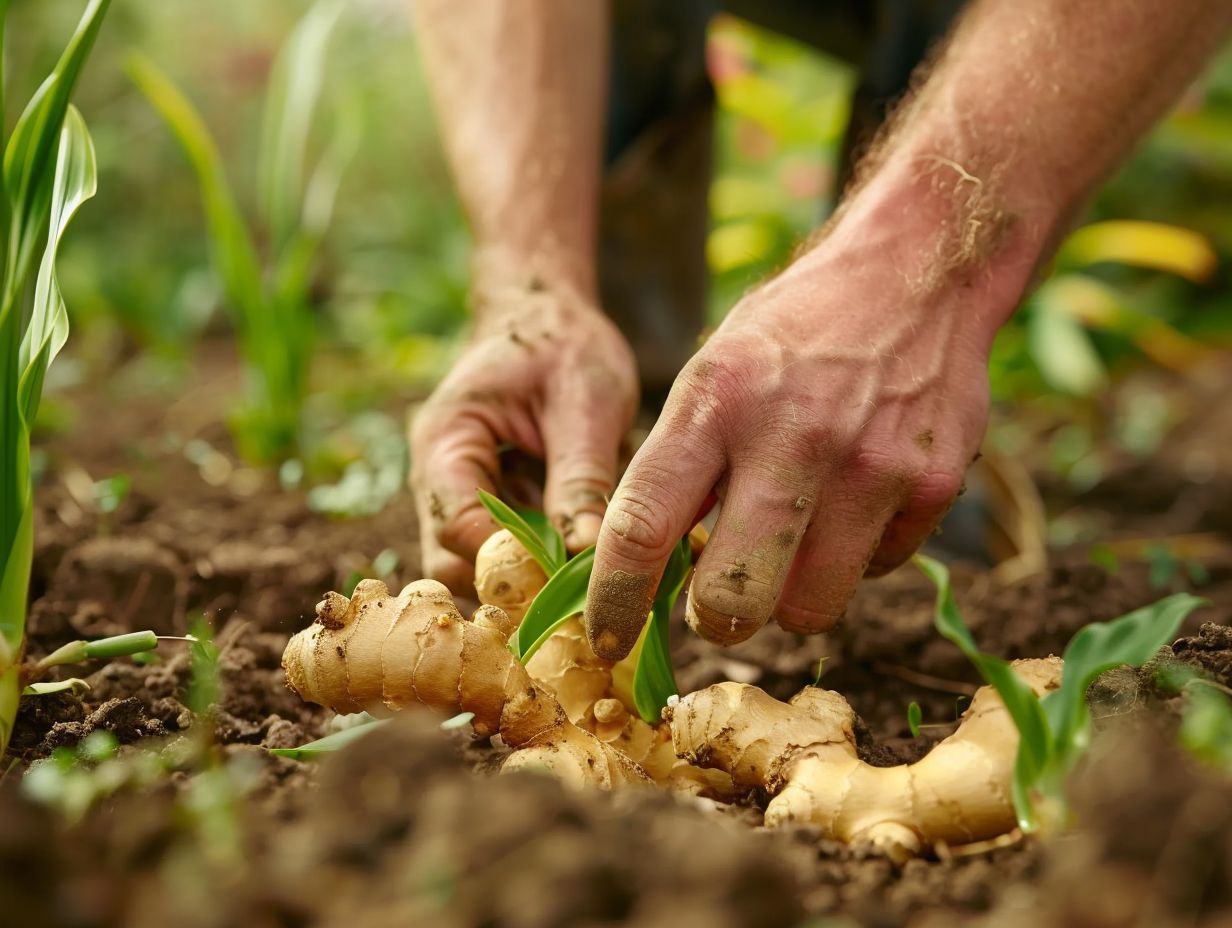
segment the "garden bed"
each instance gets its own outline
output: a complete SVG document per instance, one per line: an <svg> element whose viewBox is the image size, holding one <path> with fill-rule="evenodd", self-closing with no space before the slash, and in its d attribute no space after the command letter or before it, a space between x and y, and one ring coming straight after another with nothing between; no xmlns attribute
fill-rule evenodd
<svg viewBox="0 0 1232 928"><path fill-rule="evenodd" d="M159 395L116 398L104 390L82 390L65 401L83 427L42 443L49 464L40 488L29 649L36 657L69 640L145 628L180 636L197 613L211 617L220 649L220 701L207 723L186 708L190 661L182 644L166 642L157 663L116 662L73 669L92 686L88 694L25 699L9 752L21 762L0 785L0 889L5 923L17 925L595 925L799 925L811 917L849 918L862 924L1123 924L1195 924L1232 916L1232 785L1181 756L1175 736L1180 699L1159 692L1151 669L1107 675L1093 693L1102 736L1074 788L1081 829L1058 839L1012 841L974 853L931 855L903 866L823 840L808 830L761 830L758 796L732 808L645 792L567 793L551 780L526 774L490 777L501 749L440 728L426 713L412 713L318 764L271 757L263 748L297 746L325 734L331 712L303 703L283 685L279 659L288 636L306 624L324 591L348 587L386 548L398 555L390 587L416 579L417 547L413 508L404 494L372 518L330 520L308 509L303 495L236 463L220 425L171 436L176 418ZM726 678L753 683L784 699L812 680L824 655L823 684L846 695L862 718L861 751L879 766L914 760L951 730L958 700L977 680L965 658L932 628L933 587L910 567L864 587L839 631L827 638L802 639L771 629L726 652L675 629L675 660L682 692ZM1010 658L1058 653L1079 626L1122 614L1192 582L1184 571L1164 577L1148 562L1097 567L1086 548L1057 552L1046 575L1005 585L971 569L954 572L960 599L980 646ZM68 825L20 794L23 766L104 728L124 744L163 746L208 724L232 775L214 826L195 814L188 770L174 771L151 789L120 791ZM1213 601L1191 617L1174 652L1224 686L1232 684L1232 558L1205 556L1200 593ZM216 413L232 374L225 361L200 365L187 395ZM100 513L85 488L122 473L133 485L112 513ZM906 706L919 701L926 727L917 739L908 732ZM1123 494L1105 504L1116 513L1134 504ZM1169 534L1210 526L1177 524L1172 512Z"/></svg>

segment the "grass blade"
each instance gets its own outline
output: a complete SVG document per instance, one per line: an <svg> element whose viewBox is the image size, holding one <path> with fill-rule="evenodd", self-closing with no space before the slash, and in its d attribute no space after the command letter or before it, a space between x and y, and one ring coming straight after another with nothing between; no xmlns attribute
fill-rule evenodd
<svg viewBox="0 0 1232 928"><path fill-rule="evenodd" d="M669 560L655 597L644 640L637 661L634 677L633 692L636 710L647 723L656 724L660 721L662 710L670 697L679 693L670 656L670 617L676 602L686 583L692 564L689 542L686 536L675 548Z"/></svg>
<svg viewBox="0 0 1232 928"><path fill-rule="evenodd" d="M310 760L324 754L333 753L362 738L378 728L388 723L391 719L373 719L372 721L346 728L304 745L293 748L281 748L267 749L270 754L297 760Z"/></svg>
<svg viewBox="0 0 1232 928"><path fill-rule="evenodd" d="M220 154L201 117L188 99L152 61L143 55L133 54L125 65L131 78L163 118L179 141L198 178L204 204L218 275L235 310L241 331L256 337L265 317L261 301L262 284L260 266L255 248L226 176Z"/></svg>
<svg viewBox="0 0 1232 928"><path fill-rule="evenodd" d="M325 0L314 6L295 28L275 59L267 93L258 161L258 214L267 229L275 252L281 252L292 236L301 219L299 204L303 195L305 156L313 113L320 97L325 75L325 58L331 34L344 8L340 0Z"/></svg>
<svg viewBox="0 0 1232 928"><path fill-rule="evenodd" d="M521 514L491 494L481 489L477 493L481 501L495 522L513 534L539 564L550 578L565 566L565 545L559 533L542 514Z"/></svg>
<svg viewBox="0 0 1232 928"><path fill-rule="evenodd" d="M526 662L565 620L583 611L594 558L593 545L577 555L549 577L548 581L535 597L510 643L510 648L522 663Z"/></svg>

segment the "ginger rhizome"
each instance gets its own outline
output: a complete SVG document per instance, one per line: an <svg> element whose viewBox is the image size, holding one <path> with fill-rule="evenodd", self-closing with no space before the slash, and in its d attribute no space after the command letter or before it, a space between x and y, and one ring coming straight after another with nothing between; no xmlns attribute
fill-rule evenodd
<svg viewBox="0 0 1232 928"><path fill-rule="evenodd" d="M523 667L506 646L546 579L544 571L507 530L485 542L476 561L476 587L483 604L469 622L462 616L445 586L425 579L408 585L395 597L380 581L363 581L350 599L331 592L317 608L317 622L291 639L283 659L290 686L304 698L345 713L367 711L382 715L420 703L446 714L473 712L473 727L480 736L499 734L511 751L502 769L542 768L572 785L658 784L727 799L738 789L762 788L770 797L765 816L766 825L809 824L846 843L871 845L899 862L937 844L965 844L1010 832L1016 824L1011 789L1019 733L998 695L990 686L977 691L957 730L917 763L878 769L858 759L853 709L839 693L808 686L786 704L753 686L727 682L695 692L665 711L666 723L652 727L631 710L630 696L618 682L628 671L593 655L578 616L563 623ZM1015 661L1015 670L1039 696L1060 685L1061 659Z"/></svg>
<svg viewBox="0 0 1232 928"><path fill-rule="evenodd" d="M627 755L572 723L555 697L532 678L505 646L514 625L501 609L485 605L476 612L473 622L463 618L446 587L430 579L411 583L395 596L378 580L361 581L350 599L332 592L318 605L316 622L290 639L282 662L291 688L305 699L347 714L366 710L379 716L418 703L447 714L474 713L473 726L478 735L499 735L511 750L503 769L542 768L572 785L592 784L605 787L648 782L646 774Z"/></svg>
<svg viewBox="0 0 1232 928"><path fill-rule="evenodd" d="M502 769L542 766L571 783L605 787L654 778L698 793L724 781L700 774L681 773L667 725L649 726L613 694L613 665L590 652L579 618L567 620L523 667L506 647L535 595L547 580L544 571L508 531L497 532L482 546L476 561L476 587L483 604L471 622L465 621L445 586L426 580L408 585L395 597L378 581L363 581L350 599L331 592L317 608L317 622L291 639L283 659L290 687L304 698L343 713L366 711L381 715L419 703L445 713L474 712L474 731L482 736L497 734L513 750Z"/></svg>
<svg viewBox="0 0 1232 928"><path fill-rule="evenodd" d="M536 594L546 584L548 577L541 566L511 532L502 529L488 538L477 553L475 567L475 584L480 603L500 607L516 624L520 623Z"/></svg>
<svg viewBox="0 0 1232 928"><path fill-rule="evenodd" d="M854 730L855 713L841 694L808 686L785 704L751 685L726 682L695 692L667 710L676 752L693 763L726 771L738 786L764 788L771 797L765 813L766 825L805 824L820 826L824 835L852 844L870 844L900 862L935 844L963 844L999 836L1016 827L1011 787L1018 742L1017 727L992 686L979 688L956 731L915 764L876 768L857 758ZM1063 661L1052 658L1014 661L1014 669L1039 697L1060 685Z"/></svg>

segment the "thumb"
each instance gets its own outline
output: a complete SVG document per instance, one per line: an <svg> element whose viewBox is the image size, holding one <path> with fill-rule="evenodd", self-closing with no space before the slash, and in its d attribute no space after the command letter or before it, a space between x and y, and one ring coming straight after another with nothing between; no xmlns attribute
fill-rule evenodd
<svg viewBox="0 0 1232 928"><path fill-rule="evenodd" d="M563 535L567 548L573 553L596 543L606 506L615 489L620 445L623 434L623 419L615 415L605 415L598 409L576 409L552 417L543 424L547 471L544 496L546 514Z"/></svg>

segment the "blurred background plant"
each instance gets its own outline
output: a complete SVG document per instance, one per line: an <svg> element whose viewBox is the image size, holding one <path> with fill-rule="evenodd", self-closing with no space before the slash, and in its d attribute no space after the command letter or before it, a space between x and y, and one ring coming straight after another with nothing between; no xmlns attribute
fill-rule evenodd
<svg viewBox="0 0 1232 928"><path fill-rule="evenodd" d="M329 513L371 512L400 487L406 460L397 417L446 369L465 330L468 236L440 152L404 0L354 0L333 28L314 138L327 141L345 133L343 114L362 127L359 146L343 178L329 233L303 282L304 310L319 350L305 393L301 451L282 472L284 486L325 486L311 504ZM997 340L990 376L996 407L990 443L1009 455L1029 450L1068 487L1090 487L1107 471L1109 453L1143 457L1158 449L1182 413L1167 391L1112 394L1108 387L1137 372L1189 373L1232 342L1232 292L1227 285L1232 226L1232 56L1227 51L1092 204L1082 228L1062 247L1047 283ZM99 202L64 245L60 272L76 330L67 358L50 386L108 373L118 401L130 391L165 393L181 386L191 363L208 366L230 321L217 309L228 302L228 286L211 269L196 185L168 131L122 72L121 64L133 49L157 61L209 125L243 215L265 217L253 246L266 257L278 254L289 223L270 214L269 156L262 160L263 100L277 95L277 52L312 6L307 0L223 0L191 8L149 0L130 0L116 9L83 81L79 103L95 132L100 172ZM789 40L721 15L712 26L709 60L718 96L717 155L708 256L713 272L711 319L715 322L746 289L788 260L792 249L833 208L837 162L854 74L848 67ZM16 4L10 34L12 100L22 97L22 76L46 71L77 7L69 0ZM282 187L282 211L301 205L302 186L292 177ZM178 439L219 441L186 428ZM56 407L48 403L42 422L54 428Z"/></svg>
<svg viewBox="0 0 1232 928"><path fill-rule="evenodd" d="M149 57L135 53L127 62L128 73L164 119L185 150L200 185L215 272L231 310L247 372L248 400L231 417L232 432L242 455L260 464L282 464L297 454L301 444L303 407L316 332L310 299L315 260L328 227L345 167L359 141L354 108L339 105L334 135L305 181L310 130L326 76L326 56L331 32L343 10L339 0L321 0L297 25L273 61L264 106L258 160L255 221L251 228L238 206L221 153L192 103Z"/></svg>

